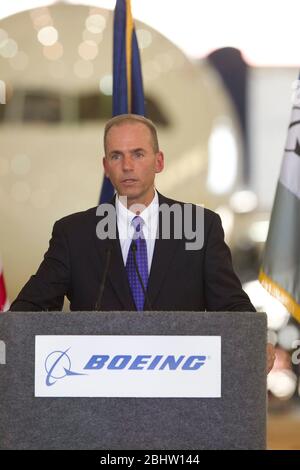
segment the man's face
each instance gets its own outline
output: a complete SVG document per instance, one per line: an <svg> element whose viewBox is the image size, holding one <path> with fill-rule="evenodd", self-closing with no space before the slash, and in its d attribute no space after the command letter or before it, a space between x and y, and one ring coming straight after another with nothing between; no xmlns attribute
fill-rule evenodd
<svg viewBox="0 0 300 470"><path fill-rule="evenodd" d="M106 155L103 160L105 175L109 178L119 195L123 196L127 196L129 206L136 203L147 205L151 202L154 194L154 184L155 174L161 172L164 166L164 161L162 152L154 152L151 139L151 133L147 126L142 123L126 123L113 126L108 132L106 142Z"/></svg>

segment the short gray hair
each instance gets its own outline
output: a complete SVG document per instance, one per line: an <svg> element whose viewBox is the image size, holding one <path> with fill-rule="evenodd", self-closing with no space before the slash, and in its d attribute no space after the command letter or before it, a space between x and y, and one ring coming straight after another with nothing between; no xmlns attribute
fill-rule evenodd
<svg viewBox="0 0 300 470"><path fill-rule="evenodd" d="M145 125L149 129L151 134L152 146L155 153L159 152L159 147L156 127L153 122L149 119L143 116L134 114L122 114L112 118L106 123L104 133L104 149L106 155L106 147L107 135L110 129L114 126L123 125L121 124L128 123L135 124L140 123Z"/></svg>

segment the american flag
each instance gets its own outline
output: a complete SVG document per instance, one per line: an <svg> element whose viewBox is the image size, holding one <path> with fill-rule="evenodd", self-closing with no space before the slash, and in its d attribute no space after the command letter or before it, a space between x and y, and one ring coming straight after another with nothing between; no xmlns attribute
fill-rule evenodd
<svg viewBox="0 0 300 470"><path fill-rule="evenodd" d="M9 306L8 298L7 297L4 279L2 264L0 258L0 312L2 312L8 310Z"/></svg>

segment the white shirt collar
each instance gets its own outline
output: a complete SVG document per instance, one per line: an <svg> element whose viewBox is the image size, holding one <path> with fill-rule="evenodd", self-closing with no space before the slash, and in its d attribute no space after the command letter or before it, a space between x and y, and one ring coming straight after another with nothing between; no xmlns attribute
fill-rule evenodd
<svg viewBox="0 0 300 470"><path fill-rule="evenodd" d="M155 193L151 203L138 215L144 220L143 229L145 238L155 238L156 236L157 225L158 217L159 201L157 191L154 189ZM116 205L117 221L120 239L132 238L134 230L132 225L132 221L136 214L129 210L120 202L118 195L116 195Z"/></svg>

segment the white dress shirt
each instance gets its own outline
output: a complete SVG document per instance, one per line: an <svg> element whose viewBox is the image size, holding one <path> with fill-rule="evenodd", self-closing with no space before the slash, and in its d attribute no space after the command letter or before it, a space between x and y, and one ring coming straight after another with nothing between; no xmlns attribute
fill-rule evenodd
<svg viewBox="0 0 300 470"><path fill-rule="evenodd" d="M159 206L158 195L155 189L155 194L152 202L138 215L143 219L144 223L142 228L147 247L148 269L148 274L150 274L151 265L152 261L155 243L157 231L158 222ZM117 223L120 243L124 264L125 266L130 246L134 233L134 228L132 224L132 220L137 214L127 209L122 203L117 194L116 199L116 203Z"/></svg>

